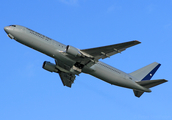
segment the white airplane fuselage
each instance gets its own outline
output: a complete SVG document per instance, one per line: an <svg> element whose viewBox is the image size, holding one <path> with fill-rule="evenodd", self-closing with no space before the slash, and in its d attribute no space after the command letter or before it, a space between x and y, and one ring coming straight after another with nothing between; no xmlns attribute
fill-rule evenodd
<svg viewBox="0 0 172 120"><path fill-rule="evenodd" d="M61 43L47 37L34 31L22 26L17 25L15 26L8 26L4 28L4 29L10 38L14 39L20 43L21 43L40 52L45 54L53 58L58 62L58 61L62 63L67 66L72 66L76 63L75 59L72 59L72 57L68 57L66 52L65 54L65 51L67 46ZM110 84L119 86L132 89L141 91L146 92L151 92L151 90L140 85L135 82L136 80L136 78L124 72L106 64L102 62L99 61L90 67L83 67L81 72L83 72L89 74L106 82L110 83ZM61 66L56 65L59 71L61 70L63 71L70 72L72 72L67 70L64 68L59 67Z"/></svg>

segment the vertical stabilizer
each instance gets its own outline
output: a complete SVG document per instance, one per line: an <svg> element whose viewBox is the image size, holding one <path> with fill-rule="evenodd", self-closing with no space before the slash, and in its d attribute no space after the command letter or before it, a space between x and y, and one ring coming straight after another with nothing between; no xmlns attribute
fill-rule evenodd
<svg viewBox="0 0 172 120"><path fill-rule="evenodd" d="M152 63L142 68L131 73L129 74L132 76L137 79L134 81L141 86L146 88L150 88L156 86L165 82L167 82L167 80L163 79L154 80L150 80L161 65L162 64L160 64L156 62ZM143 91L134 90L133 88L133 91L136 97L139 97L145 92Z"/></svg>
<svg viewBox="0 0 172 120"><path fill-rule="evenodd" d="M161 65L162 64L160 64L156 62L153 63L148 65L142 68L131 73L129 74L132 76L136 78L137 79L136 82L140 81L149 80L150 80Z"/></svg>

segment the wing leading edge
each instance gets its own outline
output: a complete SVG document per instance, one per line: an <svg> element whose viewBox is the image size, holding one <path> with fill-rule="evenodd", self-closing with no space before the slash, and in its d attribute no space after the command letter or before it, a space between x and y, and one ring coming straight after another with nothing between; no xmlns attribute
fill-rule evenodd
<svg viewBox="0 0 172 120"><path fill-rule="evenodd" d="M136 40L132 41L116 44L107 46L97 47L98 48L83 49L81 51L86 53L92 56L97 60L101 58L104 59L118 53L120 53L126 49L133 46L138 44L140 43L142 43Z"/></svg>

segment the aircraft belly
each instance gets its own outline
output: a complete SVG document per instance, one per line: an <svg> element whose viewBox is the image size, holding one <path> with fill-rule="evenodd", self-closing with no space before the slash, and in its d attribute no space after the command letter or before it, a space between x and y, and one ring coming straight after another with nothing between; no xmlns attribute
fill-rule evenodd
<svg viewBox="0 0 172 120"><path fill-rule="evenodd" d="M62 63L67 65L71 67L77 62L67 57L61 53L57 51L56 52L54 57L57 61L61 61Z"/></svg>
<svg viewBox="0 0 172 120"><path fill-rule="evenodd" d="M89 74L94 76L95 77L100 79L113 85L115 85L127 88L140 90L145 91L142 89L145 89L133 81L129 79L126 79L125 77L125 73L117 73L111 70L103 68L103 67L96 64L93 67L94 71L93 72L89 72Z"/></svg>

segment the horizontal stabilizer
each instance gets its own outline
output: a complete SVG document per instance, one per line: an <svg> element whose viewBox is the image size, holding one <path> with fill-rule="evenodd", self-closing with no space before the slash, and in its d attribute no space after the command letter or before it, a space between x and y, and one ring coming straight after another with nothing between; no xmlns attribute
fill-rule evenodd
<svg viewBox="0 0 172 120"><path fill-rule="evenodd" d="M150 88L156 86L165 82L167 82L167 80L163 79L160 79L156 80L146 80L138 82L137 83L142 86L148 88Z"/></svg>
<svg viewBox="0 0 172 120"><path fill-rule="evenodd" d="M148 88L150 88L156 86L165 82L167 82L167 80L163 79L160 79L156 80L146 80L138 82L135 82L142 86ZM136 90L133 90L134 93L136 97L140 97L144 92Z"/></svg>

